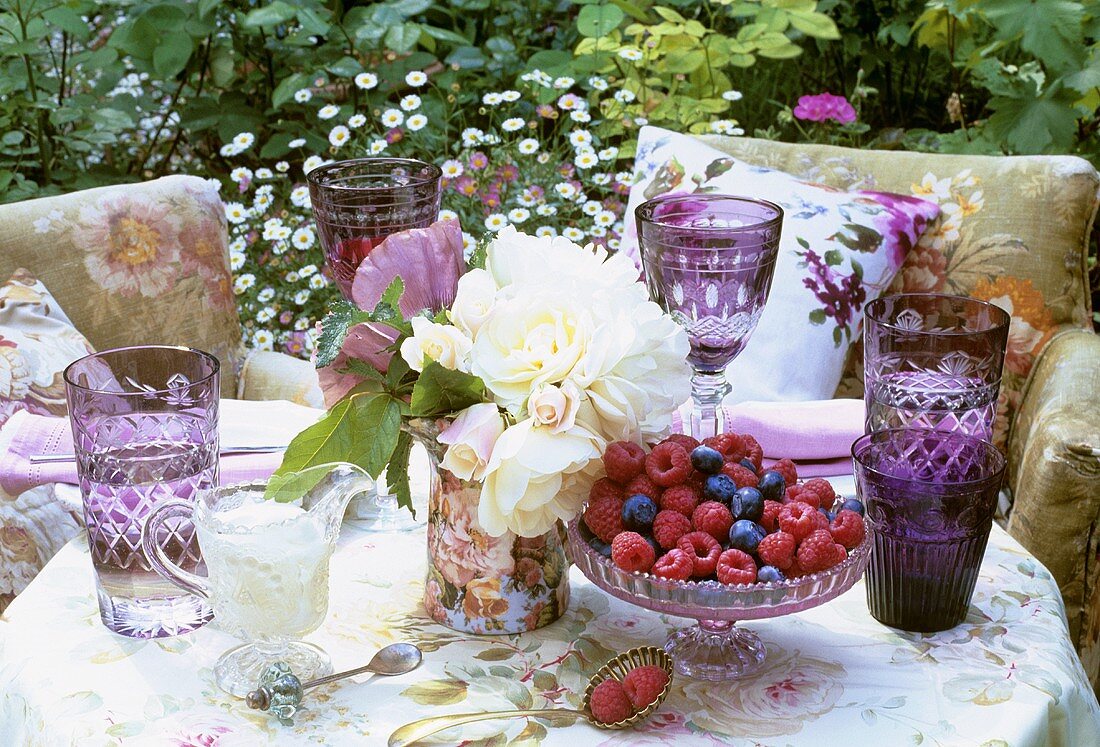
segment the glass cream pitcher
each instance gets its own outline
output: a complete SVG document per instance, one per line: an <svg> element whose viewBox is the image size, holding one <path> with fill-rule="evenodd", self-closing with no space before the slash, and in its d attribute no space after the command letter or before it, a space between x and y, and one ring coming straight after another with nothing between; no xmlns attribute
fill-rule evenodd
<svg viewBox="0 0 1100 747"><path fill-rule="evenodd" d="M281 502L264 498L266 482L238 484L201 491L195 502L167 501L150 514L143 527L142 544L152 568L176 585L209 601L219 628L248 642L220 656L213 669L218 687L241 698L254 689L259 678L274 661L285 661L303 682L333 672L328 655L319 647L299 640L319 627L328 613L329 565L346 506L352 497L373 487L371 479L352 467L340 466L329 472L297 501ZM192 521L207 572L206 578L185 571L169 559L163 543Z"/></svg>

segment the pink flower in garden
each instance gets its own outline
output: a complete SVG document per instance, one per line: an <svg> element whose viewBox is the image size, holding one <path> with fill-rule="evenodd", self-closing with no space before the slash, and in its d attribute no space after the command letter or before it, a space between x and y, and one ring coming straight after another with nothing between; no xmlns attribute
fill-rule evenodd
<svg viewBox="0 0 1100 747"><path fill-rule="evenodd" d="M558 113L551 104L541 104L536 107L536 112L540 117L545 118L553 119L558 117Z"/></svg>
<svg viewBox="0 0 1100 747"><path fill-rule="evenodd" d="M305 341L305 333L301 331L295 331L290 334L288 338L284 343L284 351L291 355L298 356L306 350Z"/></svg>
<svg viewBox="0 0 1100 747"><path fill-rule="evenodd" d="M794 108L793 113L796 118L808 121L823 122L830 120L843 124L854 122L857 117L855 110L845 98L825 92L817 95L804 95L799 98L798 105Z"/></svg>
<svg viewBox="0 0 1100 747"><path fill-rule="evenodd" d="M484 205L489 208L495 208L501 204L501 200L500 193L497 187L494 185L482 193L481 200Z"/></svg>
<svg viewBox="0 0 1100 747"><path fill-rule="evenodd" d="M477 151L471 155L468 165L473 170L484 170L489 164L489 160L486 154L480 151Z"/></svg>
<svg viewBox="0 0 1100 747"><path fill-rule="evenodd" d="M513 164L505 164L498 169L497 176L505 182L510 183L515 181L519 175L518 168Z"/></svg>
<svg viewBox="0 0 1100 747"><path fill-rule="evenodd" d="M529 193L532 198L537 201L542 201L545 196L545 191L543 187L539 185L531 185L524 190Z"/></svg>
<svg viewBox="0 0 1100 747"><path fill-rule="evenodd" d="M562 110L572 110L582 108L584 108L584 101L574 94L568 93L559 98L558 105Z"/></svg>
<svg viewBox="0 0 1100 747"><path fill-rule="evenodd" d="M392 144L396 143L402 140L404 136L404 130L399 127L394 127L387 131L384 137L387 143Z"/></svg>
<svg viewBox="0 0 1100 747"><path fill-rule="evenodd" d="M471 196L477 192L477 184L475 179L470 176L462 176L455 181L454 186L455 190L464 195Z"/></svg>
<svg viewBox="0 0 1100 747"><path fill-rule="evenodd" d="M278 319L280 324L285 326L290 324L293 320L293 312L287 310L280 313Z"/></svg>

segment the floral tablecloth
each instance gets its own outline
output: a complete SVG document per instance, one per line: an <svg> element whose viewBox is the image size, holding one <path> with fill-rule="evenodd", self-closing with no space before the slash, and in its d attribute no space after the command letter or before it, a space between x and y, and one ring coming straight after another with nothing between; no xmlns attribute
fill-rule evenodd
<svg viewBox="0 0 1100 747"><path fill-rule="evenodd" d="M419 670L397 678L356 678L311 691L292 728L217 691L210 667L235 640L212 625L182 637L143 642L114 635L100 624L92 587L92 569L82 537L70 542L0 619L0 745L170 745L174 747L274 744L381 745L396 726L424 716L451 712L577 705L588 675L617 651L641 644L660 644L681 619L663 617L608 597L573 569L571 602L565 618L533 634L482 638L453 632L429 621L421 602L425 539L422 532L378 536L349 521L333 561L330 615L312 640L328 650L339 670L364 664L381 645L404 640L417 642L427 653ZM763 671L737 683L721 684L677 678L666 704L643 729L608 733L582 723L517 720L474 724L439 736L438 742L495 745L826 745L1100 745L1100 709L1068 640L1061 600L1049 572L1001 530L995 526L968 619L954 630L934 635L900 633L878 624L867 613L862 583L830 604L796 615L751 623L770 649Z"/></svg>

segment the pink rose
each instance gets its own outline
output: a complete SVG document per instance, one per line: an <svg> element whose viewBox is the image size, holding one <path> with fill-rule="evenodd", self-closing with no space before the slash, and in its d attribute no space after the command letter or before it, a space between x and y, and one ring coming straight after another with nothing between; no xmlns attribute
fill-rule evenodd
<svg viewBox="0 0 1100 747"><path fill-rule="evenodd" d="M460 413L451 425L438 436L438 442L449 445L440 466L463 480L483 480L486 468L497 440L504 431L505 426L496 405L492 403L481 403L470 407Z"/></svg>

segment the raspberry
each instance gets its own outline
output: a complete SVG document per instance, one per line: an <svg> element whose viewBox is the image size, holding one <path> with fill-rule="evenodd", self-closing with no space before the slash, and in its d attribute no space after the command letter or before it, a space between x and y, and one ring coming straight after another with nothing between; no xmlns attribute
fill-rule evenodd
<svg viewBox="0 0 1100 747"><path fill-rule="evenodd" d="M621 502L626 499L626 494L623 493L623 489L608 478L599 478L593 485L589 493L589 503L595 501L598 497L606 495L613 496Z"/></svg>
<svg viewBox="0 0 1100 747"><path fill-rule="evenodd" d="M816 510L807 504L799 502L794 502L783 505L778 514L778 522L780 529L791 534L800 542L818 527L815 515L820 515Z"/></svg>
<svg viewBox="0 0 1100 747"><path fill-rule="evenodd" d="M865 526L862 518L857 512L847 509L842 509L837 514L830 526L830 532L835 542L839 543L849 550L855 548L863 541L865 534Z"/></svg>
<svg viewBox="0 0 1100 747"><path fill-rule="evenodd" d="M789 569L795 558L797 543L793 535L783 531L778 531L764 537L760 542L757 553L763 562L785 571Z"/></svg>
<svg viewBox="0 0 1100 747"><path fill-rule="evenodd" d="M834 541L828 530L815 530L800 543L797 553L798 566L807 574L825 570L835 565L843 560L847 554L843 546Z"/></svg>
<svg viewBox="0 0 1100 747"><path fill-rule="evenodd" d="M803 570L799 564L796 556L790 567L784 571L788 578L799 578L807 575L807 572Z"/></svg>
<svg viewBox="0 0 1100 747"><path fill-rule="evenodd" d="M724 433L705 439L703 443L708 446L715 449L721 453L725 461L738 462L747 455L744 440L740 435L733 433Z"/></svg>
<svg viewBox="0 0 1100 747"><path fill-rule="evenodd" d="M636 710L640 710L655 702L668 683L669 677L665 670L657 666L649 665L636 668L627 673L623 680L623 688Z"/></svg>
<svg viewBox="0 0 1100 747"><path fill-rule="evenodd" d="M759 523L763 526L766 531L770 533L778 530L778 514L783 505L775 501L765 500L763 514Z"/></svg>
<svg viewBox="0 0 1100 747"><path fill-rule="evenodd" d="M705 532L695 531L681 537L678 543L678 548L689 555L693 562L692 576L699 578L708 576L714 573L721 553L721 546L715 538Z"/></svg>
<svg viewBox="0 0 1100 747"><path fill-rule="evenodd" d="M669 488L660 494L660 509L665 510L671 510L681 513L686 517L691 518L696 507L700 501L699 494L688 485Z"/></svg>
<svg viewBox="0 0 1100 747"><path fill-rule="evenodd" d="M658 485L662 487L670 487L683 483L691 476L693 469L691 464L689 452L681 445L667 441L655 447L645 459L645 470L648 476Z"/></svg>
<svg viewBox="0 0 1100 747"><path fill-rule="evenodd" d="M676 510L662 510L657 515L653 524L653 536L664 550L676 547L680 537L692 531L692 522L688 517Z"/></svg>
<svg viewBox="0 0 1100 747"><path fill-rule="evenodd" d="M589 708L594 719L605 724L611 724L625 720L633 715L634 709L622 683L610 676L594 688L589 700Z"/></svg>
<svg viewBox="0 0 1100 747"><path fill-rule="evenodd" d="M819 509L815 512L816 516L813 517L815 523L814 526L815 530L819 529L830 530L830 520L823 510Z"/></svg>
<svg viewBox="0 0 1100 747"><path fill-rule="evenodd" d="M673 548L659 558L652 567L651 572L655 576L669 580L686 581L691 578L694 567L694 563L691 555L678 548Z"/></svg>
<svg viewBox="0 0 1100 747"><path fill-rule="evenodd" d="M694 510L691 521L693 529L700 532L705 532L720 542L726 540L730 529L733 523L733 518L729 509L721 503L714 501L708 501L701 504Z"/></svg>
<svg viewBox="0 0 1100 747"><path fill-rule="evenodd" d="M625 441L618 441L609 445L603 454L603 461L607 475L612 480L622 485L629 483L632 479L643 472L646 454L644 449L636 443Z"/></svg>
<svg viewBox="0 0 1100 747"><path fill-rule="evenodd" d="M751 556L741 550L731 549L720 554L717 566L717 576L719 581L726 584L750 584L755 582L757 573L757 567Z"/></svg>
<svg viewBox="0 0 1100 747"><path fill-rule="evenodd" d="M612 495L600 495L590 501L584 513L584 523L601 541L610 542L623 530L621 518L623 501Z"/></svg>
<svg viewBox="0 0 1100 747"><path fill-rule="evenodd" d="M755 487L759 484L759 479L758 475L739 463L727 462L722 468L721 472L731 478L738 488L749 487Z"/></svg>
<svg viewBox="0 0 1100 747"><path fill-rule="evenodd" d="M660 443L675 443L680 445L689 453L701 444L692 436L685 434L673 433Z"/></svg>
<svg viewBox="0 0 1100 747"><path fill-rule="evenodd" d="M653 482L646 474L642 473L633 479L623 490L624 498L637 494L644 495L659 503L661 495L662 489Z"/></svg>
<svg viewBox="0 0 1100 747"><path fill-rule="evenodd" d="M742 436L744 441L748 458L752 461L755 466L758 474L762 469L762 465L763 451L761 446L753 436L746 434Z"/></svg>
<svg viewBox="0 0 1100 747"><path fill-rule="evenodd" d="M827 509L833 506L836 500L836 494L832 486L827 480L820 478L814 478L803 483L802 488L804 495L808 493L816 496L818 505L815 507L823 507Z"/></svg>
<svg viewBox="0 0 1100 747"><path fill-rule="evenodd" d="M785 502L790 503L795 501L804 503L816 509L820 507L818 495L814 492L806 491L802 484L795 484L786 488L785 495Z"/></svg>
<svg viewBox="0 0 1100 747"><path fill-rule="evenodd" d="M649 571L655 560L655 553L652 545L638 533L629 531L619 533L612 542L612 559L615 564L627 571L637 571L644 572Z"/></svg>
<svg viewBox="0 0 1100 747"><path fill-rule="evenodd" d="M787 486L794 485L797 481L797 473L796 466L793 461L787 458L782 458L768 468L771 470L776 471L782 474L785 480Z"/></svg>

